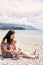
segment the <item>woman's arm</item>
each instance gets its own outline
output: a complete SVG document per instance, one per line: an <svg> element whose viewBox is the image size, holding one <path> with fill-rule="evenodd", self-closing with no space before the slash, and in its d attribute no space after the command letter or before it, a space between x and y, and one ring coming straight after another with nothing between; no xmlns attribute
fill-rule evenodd
<svg viewBox="0 0 43 65"><path fill-rule="evenodd" d="M12 49L10 50L7 49L7 47L3 46L4 51L7 52L12 52L13 50Z"/></svg>
<svg viewBox="0 0 43 65"><path fill-rule="evenodd" d="M7 49L7 39L6 39L3 41L4 45L3 43L3 48L5 52L12 52L13 50L12 49L10 50Z"/></svg>

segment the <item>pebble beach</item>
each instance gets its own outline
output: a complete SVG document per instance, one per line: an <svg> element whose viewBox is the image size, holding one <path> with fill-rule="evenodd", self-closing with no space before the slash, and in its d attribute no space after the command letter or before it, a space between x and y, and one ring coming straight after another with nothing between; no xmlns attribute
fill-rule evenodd
<svg viewBox="0 0 43 65"><path fill-rule="evenodd" d="M20 38L16 38L17 42L17 45L25 51L29 53L29 54L33 53L36 48L36 53L39 54L39 58L38 59L34 59L24 58L21 56L20 55L20 59L18 59L14 60L10 58L6 59L8 58L2 60L0 56L0 65L43 65L43 39L39 38L32 38L26 37L22 37ZM1 50L0 48L0 52L1 54Z"/></svg>

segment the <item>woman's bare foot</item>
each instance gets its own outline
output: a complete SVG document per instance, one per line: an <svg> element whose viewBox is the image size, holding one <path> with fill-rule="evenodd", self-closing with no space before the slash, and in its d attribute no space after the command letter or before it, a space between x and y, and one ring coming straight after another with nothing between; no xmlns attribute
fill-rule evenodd
<svg viewBox="0 0 43 65"><path fill-rule="evenodd" d="M34 50L33 54L30 55L35 55L36 53L36 48L35 51Z"/></svg>
<svg viewBox="0 0 43 65"><path fill-rule="evenodd" d="M36 54L35 57L37 60L39 58L39 54Z"/></svg>
<svg viewBox="0 0 43 65"><path fill-rule="evenodd" d="M35 51L33 53L35 56L36 52L36 48Z"/></svg>
<svg viewBox="0 0 43 65"><path fill-rule="evenodd" d="M39 57L39 54L35 54L34 56L33 54L31 58L36 59L40 58Z"/></svg>

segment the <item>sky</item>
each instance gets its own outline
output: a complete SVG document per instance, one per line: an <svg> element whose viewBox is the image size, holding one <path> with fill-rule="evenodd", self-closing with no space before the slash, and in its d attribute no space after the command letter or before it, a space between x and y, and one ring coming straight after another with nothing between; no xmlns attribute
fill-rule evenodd
<svg viewBox="0 0 43 65"><path fill-rule="evenodd" d="M21 24L30 25L36 28L42 29L43 31L43 0L0 0L0 23L8 23Z"/></svg>

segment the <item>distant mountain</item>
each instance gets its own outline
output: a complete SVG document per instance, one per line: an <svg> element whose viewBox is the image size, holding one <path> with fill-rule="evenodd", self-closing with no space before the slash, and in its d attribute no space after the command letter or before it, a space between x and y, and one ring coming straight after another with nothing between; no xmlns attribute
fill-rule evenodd
<svg viewBox="0 0 43 65"><path fill-rule="evenodd" d="M0 29L7 30L5 29L9 29L20 30L39 30L29 25L19 24L14 24L6 23L8 24L4 23L0 23Z"/></svg>

